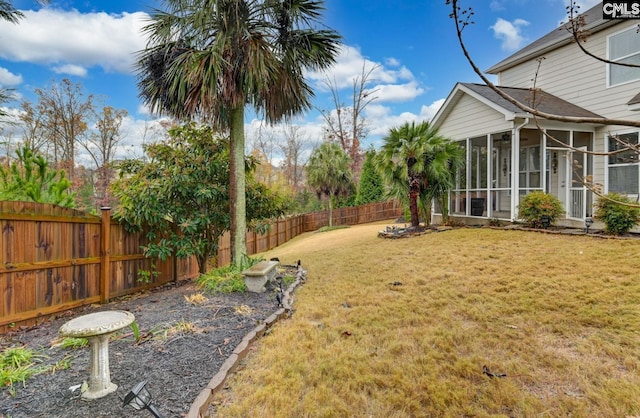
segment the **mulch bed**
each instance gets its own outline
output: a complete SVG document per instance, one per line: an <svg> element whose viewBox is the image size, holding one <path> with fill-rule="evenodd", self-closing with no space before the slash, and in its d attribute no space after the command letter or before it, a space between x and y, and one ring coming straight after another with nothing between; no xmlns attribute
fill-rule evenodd
<svg viewBox="0 0 640 418"><path fill-rule="evenodd" d="M80 308L27 330L16 331L0 336L0 351L8 347L25 345L46 356L42 360L45 365L52 365L67 357L71 362L70 368L38 375L28 379L25 386L21 383L14 384L12 391L5 387L0 394L0 418L41 417L79 418L96 417L150 417L149 411L137 411L129 407L123 408L122 399L139 381L146 380L155 405L165 418L185 416L194 400L241 341L243 337L278 308L273 290L258 294L248 292L214 296L204 294L208 300L200 305L188 303L185 297L201 292L192 282L183 282L105 304ZM89 348L67 349L52 347L52 343L59 339L57 334L60 327L72 318L101 310L125 310L134 313L141 334L149 337L137 344L129 327L120 338L112 340L109 345L110 373L112 382L118 385L117 391L97 400L87 401L81 399L80 389L71 392L70 388L88 381ZM196 330L184 330L186 324Z"/></svg>

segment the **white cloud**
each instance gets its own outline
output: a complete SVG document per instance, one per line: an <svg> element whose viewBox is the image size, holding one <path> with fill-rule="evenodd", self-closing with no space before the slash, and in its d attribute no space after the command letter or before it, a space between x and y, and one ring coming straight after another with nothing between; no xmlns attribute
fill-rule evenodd
<svg viewBox="0 0 640 418"><path fill-rule="evenodd" d="M433 118L440 109L445 102L446 99L442 98L435 101L430 105L423 105L421 108L420 117L424 120L432 120Z"/></svg>
<svg viewBox="0 0 640 418"><path fill-rule="evenodd" d="M132 73L135 59L135 52L144 49L146 42L141 30L149 18L148 14L141 12L116 14L98 13L81 13L75 10L67 11L45 8L37 11L24 11L25 17L18 26L5 22L0 22L0 57L9 60L60 66L69 65L86 68L98 66L109 72Z"/></svg>
<svg viewBox="0 0 640 418"><path fill-rule="evenodd" d="M494 32L494 36L502 41L501 49L508 51L514 51L520 48L527 39L521 34L521 28L530 24L525 20L521 19L517 19L512 22L510 22L501 18L498 18L495 24L490 27Z"/></svg>
<svg viewBox="0 0 640 418"><path fill-rule="evenodd" d="M87 69L81 66L72 64L66 64L58 66L52 68L53 71L58 74L66 74L84 77L87 75Z"/></svg>
<svg viewBox="0 0 640 418"><path fill-rule="evenodd" d="M21 75L17 75L12 73L8 70L0 66L0 86L4 87L9 86L14 86L20 84L23 80Z"/></svg>
<svg viewBox="0 0 640 418"><path fill-rule="evenodd" d="M400 66L400 62L395 58L386 58L385 61L385 65L391 66L395 67Z"/></svg>
<svg viewBox="0 0 640 418"><path fill-rule="evenodd" d="M340 50L335 63L327 72L320 72L316 71L305 74L309 79L315 81L318 88L326 90L325 80L328 78L336 83L338 88L352 88L354 78L361 77L364 65L365 73L373 69L368 81L371 82L394 83L400 80L410 81L414 78L413 74L396 59L392 58L387 58L384 65L378 62L374 62L362 55L360 50L351 46L343 45Z"/></svg>
<svg viewBox="0 0 640 418"><path fill-rule="evenodd" d="M425 90L419 86L419 85L416 81L412 81L404 84L382 85L376 86L375 96L377 97L376 101L385 102L403 102L410 101L423 94Z"/></svg>
<svg viewBox="0 0 640 418"><path fill-rule="evenodd" d="M384 64L372 61L363 56L359 49L351 46L343 45L336 60L336 64L327 72L312 72L307 74L308 78L314 82L317 90L321 92L328 92L329 90L326 84L327 78L340 89L348 89L351 95L354 80L362 77L363 65L366 72L371 71L365 89L370 91L377 90L375 94L377 97L376 102L406 102L414 99L425 91L410 70L393 57L386 58Z"/></svg>

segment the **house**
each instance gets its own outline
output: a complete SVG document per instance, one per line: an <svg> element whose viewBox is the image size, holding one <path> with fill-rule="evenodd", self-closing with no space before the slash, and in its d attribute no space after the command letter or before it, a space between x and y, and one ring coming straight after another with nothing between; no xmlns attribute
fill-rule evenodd
<svg viewBox="0 0 640 418"><path fill-rule="evenodd" d="M449 214L468 223L481 223L491 219L516 220L519 201L528 193L539 190L555 195L563 203L566 213L560 223L569 226L583 227L585 218L591 217L596 196L584 186L583 179L589 179L603 186L603 191L623 193L635 199L640 193L640 163L636 152L629 151L608 155L602 153L622 148L614 136L638 145L640 129L596 123L577 123L586 118L613 118L640 121L640 69L608 64L588 56L580 50L569 32L561 27L551 32L491 67L486 72L496 76L500 89L525 104L542 112L573 117L576 122L571 123L533 117L499 95L485 84L457 83L432 122L444 136L451 138L466 149L466 171L459 176L456 185L450 194ZM596 55L614 61L640 63L640 37L637 20L603 20L602 3L582 13L590 35L585 47Z"/></svg>

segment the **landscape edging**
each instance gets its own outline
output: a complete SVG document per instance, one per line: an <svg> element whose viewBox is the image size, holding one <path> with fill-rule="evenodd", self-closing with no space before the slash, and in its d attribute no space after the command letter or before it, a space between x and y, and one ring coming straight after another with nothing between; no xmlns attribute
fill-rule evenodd
<svg viewBox="0 0 640 418"><path fill-rule="evenodd" d="M298 285L306 280L306 272L300 269L295 280L283 293L282 307L278 308L273 314L268 317L260 324L250 331L236 347L230 356L223 364L218 372L209 382L207 386L201 391L192 404L185 418L202 418L206 412L210 405L216 392L220 389L228 377L237 367L240 361L246 357L252 344L259 338L266 334L274 323L286 316L287 317L291 314L293 301L292 293Z"/></svg>

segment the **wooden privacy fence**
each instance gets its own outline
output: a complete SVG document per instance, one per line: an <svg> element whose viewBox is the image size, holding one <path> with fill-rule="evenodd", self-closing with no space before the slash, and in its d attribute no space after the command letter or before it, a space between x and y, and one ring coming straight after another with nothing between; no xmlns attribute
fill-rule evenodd
<svg viewBox="0 0 640 418"><path fill-rule="evenodd" d="M0 243L0 334L5 332L15 325L33 325L42 317L92 303L103 303L112 298L179 280L195 278L199 275L196 257L184 259L170 258L164 261L145 258L140 247L147 243L144 232L128 233L122 225L111 219L109 209L103 210L100 217L53 205L24 202L0 202L0 225L2 233ZM303 233L328 225L327 211L322 211L273 221L268 234L247 233L247 253L251 255L272 249ZM399 216L402 211L397 202L386 202L333 210L333 225L350 225L388 219ZM230 240L228 232L220 239L217 261L219 267L230 263ZM147 282L143 272L157 271L159 275L150 275Z"/></svg>
<svg viewBox="0 0 640 418"><path fill-rule="evenodd" d="M305 232L310 232L329 225L327 211L318 211L275 221L271 224L268 232L264 234L259 234L249 231L246 237L248 255L264 252L274 248ZM390 219L401 216L403 212L401 206L395 201L372 203L355 207L333 209L332 222L334 226L359 224ZM219 241L217 260L217 266L224 266L230 264L230 236L227 232Z"/></svg>
<svg viewBox="0 0 640 418"><path fill-rule="evenodd" d="M197 277L198 267L195 258L183 259L169 259L165 262L145 258L140 248L145 242L143 233L127 233L123 226L111 220L109 210L103 210L102 216L94 216L81 212L52 205L26 202L0 202L0 219L2 235L0 241L0 332L6 332L12 324L31 325L37 318L88 304L106 301L111 298L135 292L150 287L157 286L176 280ZM156 269L159 275L150 275L148 283L142 280L142 272Z"/></svg>

